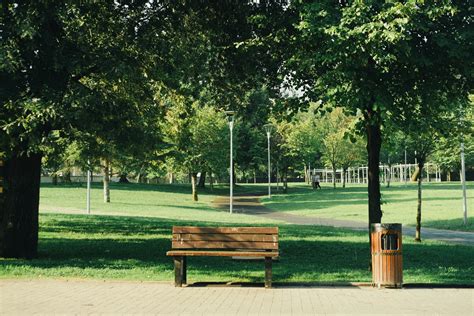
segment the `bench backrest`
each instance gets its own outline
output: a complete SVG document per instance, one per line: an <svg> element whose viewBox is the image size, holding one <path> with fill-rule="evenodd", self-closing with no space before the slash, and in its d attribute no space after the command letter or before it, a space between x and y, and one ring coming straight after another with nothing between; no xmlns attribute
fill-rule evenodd
<svg viewBox="0 0 474 316"><path fill-rule="evenodd" d="M230 249L261 250L274 251L278 250L278 227L218 227L214 228L210 227L180 226L173 226L172 249Z"/></svg>

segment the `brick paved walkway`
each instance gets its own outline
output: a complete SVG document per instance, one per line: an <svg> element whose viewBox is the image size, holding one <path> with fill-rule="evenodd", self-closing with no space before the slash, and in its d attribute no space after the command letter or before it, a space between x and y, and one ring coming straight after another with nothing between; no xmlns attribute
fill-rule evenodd
<svg viewBox="0 0 474 316"><path fill-rule="evenodd" d="M368 228L366 223L356 221L332 219L298 215L282 212L278 212L267 208L261 204L258 196L238 196L234 198L234 212L255 215L291 224L302 225L312 225L329 226L354 229L367 231ZM421 232L422 239L430 239L453 243L465 244L474 246L474 233L426 228L422 227ZM228 209L229 201L228 197L219 197L213 202L216 207ZM403 225L403 235L413 239L415 235L415 228Z"/></svg>
<svg viewBox="0 0 474 316"><path fill-rule="evenodd" d="M345 287L341 288L331 287L281 287L267 290L259 287L198 287L176 288L170 284L145 282L39 280L0 280L0 315L59 314L149 314L172 315L307 315L330 314L362 315L373 314L460 315L474 315L474 289L377 289L369 287Z"/></svg>

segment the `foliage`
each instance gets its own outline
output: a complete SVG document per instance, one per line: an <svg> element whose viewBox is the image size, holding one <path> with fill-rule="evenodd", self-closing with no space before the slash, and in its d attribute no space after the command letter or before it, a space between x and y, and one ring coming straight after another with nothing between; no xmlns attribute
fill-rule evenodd
<svg viewBox="0 0 474 316"><path fill-rule="evenodd" d="M355 136L353 130L354 123L357 122L357 118L348 116L344 114L342 108L335 108L335 109L320 119L320 124L321 136L323 140L323 149L322 160L326 166L331 167L335 175L335 173L337 168L341 168L345 174L349 167L353 166L354 167L364 162L365 158L364 147L360 138ZM333 178L333 186L336 187L335 176ZM345 179L343 176L343 186L345 186Z"/></svg>
<svg viewBox="0 0 474 316"><path fill-rule="evenodd" d="M267 142L263 126L268 123L270 113L272 104L265 86L260 89L255 89L251 90L245 94L245 98L236 114L237 121L234 126L237 137L234 138L235 142L234 146L237 147L235 161L239 168L247 178L252 171L255 175L261 169L266 165L267 157Z"/></svg>
<svg viewBox="0 0 474 316"><path fill-rule="evenodd" d="M311 104L306 112L302 111L298 112L293 119L293 125L288 136L288 143L287 147L291 155L295 157L307 166L311 165L314 166L318 164L322 149L321 134L322 130L321 129L322 120L318 120L317 114L314 113L318 104Z"/></svg>
<svg viewBox="0 0 474 316"><path fill-rule="evenodd" d="M381 162L390 165L394 163L404 163L404 159L405 151L407 148L407 142L405 133L401 130L395 130L390 128L387 125L384 129L384 135L385 135L381 150ZM407 160L408 158L408 151L407 153Z"/></svg>
<svg viewBox="0 0 474 316"><path fill-rule="evenodd" d="M472 168L474 164L474 103L472 100L461 109L460 108L460 113L456 113L454 119L449 122L452 132L448 135L444 135L437 140L435 145L436 149L432 156L432 160L438 164L439 164L442 169L449 172L460 170L461 166L460 154L461 148L460 144L464 142L465 162L466 166Z"/></svg>
<svg viewBox="0 0 474 316"><path fill-rule="evenodd" d="M380 207L379 156L382 139L381 128L389 121L408 119L422 107L431 109L422 113L437 115L437 109L453 109L453 104L466 101L472 78L471 67L466 67L465 61L469 59L470 54L469 43L471 34L468 30L470 21L469 5L465 2L424 3L393 1L364 1L336 2L328 0L313 2L295 2L291 4L300 15L300 19L296 26L296 35L288 38L293 47L292 56L283 63L282 72L294 86L302 89L301 100L322 100L328 107L341 106L349 114L363 116L358 127L367 134L369 174L369 222L380 222L382 214ZM451 100L451 105L439 100ZM425 116L425 121L433 116Z"/></svg>
<svg viewBox="0 0 474 316"><path fill-rule="evenodd" d="M225 114L208 105L201 106L197 101L189 105L183 96L176 95L169 99L171 103L165 117L165 122L161 124L165 135L165 140L171 145L172 155L173 159L168 160L168 163L172 163L171 169L190 173L193 177L200 172L205 172L221 174L226 170L227 162L229 158L228 150L229 146L229 130L226 124ZM193 188L193 192L196 192L196 188Z"/></svg>

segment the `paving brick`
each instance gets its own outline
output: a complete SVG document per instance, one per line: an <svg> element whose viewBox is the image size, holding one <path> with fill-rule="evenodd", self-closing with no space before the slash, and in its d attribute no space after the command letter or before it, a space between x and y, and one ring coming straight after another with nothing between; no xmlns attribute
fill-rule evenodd
<svg viewBox="0 0 474 316"><path fill-rule="evenodd" d="M25 280L0 280L0 315L7 315L93 314L126 315L130 314L151 315L308 315L331 314L407 314L474 315L474 289L404 289L398 290L378 289L367 287L313 287L291 288L281 287L268 290L255 287L196 287L176 288L168 283L104 281Z"/></svg>

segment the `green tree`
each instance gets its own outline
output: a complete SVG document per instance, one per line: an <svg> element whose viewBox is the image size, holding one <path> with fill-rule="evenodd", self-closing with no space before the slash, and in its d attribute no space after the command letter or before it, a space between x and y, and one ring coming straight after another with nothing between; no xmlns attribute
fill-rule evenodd
<svg viewBox="0 0 474 316"><path fill-rule="evenodd" d="M450 124L451 129L453 129L449 137L440 137L435 144L435 150L430 158L438 164L443 171L447 173L448 180L449 182L451 172L460 172L461 168L460 154L461 148L460 144L463 142L465 147L465 163L468 168L474 166L474 103L472 99L454 118Z"/></svg>
<svg viewBox="0 0 474 316"><path fill-rule="evenodd" d="M236 114L238 121L235 126L236 134L235 142L234 146L237 147L235 160L239 170L243 173L244 177L248 179L252 173L255 178L258 171L261 167L266 165L267 155L267 143L263 127L268 121L271 110L271 104L267 90L264 86L263 88L252 90L246 93L243 103L239 106Z"/></svg>
<svg viewBox="0 0 474 316"><path fill-rule="evenodd" d="M416 224L416 231L415 240L421 242L421 237L422 198L422 178L424 167L428 159L436 151L436 144L441 137L453 138L453 135L457 135L465 128L455 124L458 122L459 111L453 111L447 106L444 111L439 111L440 107L424 107L420 105L417 114L401 122L402 123L399 127L407 136L406 138L407 146L410 150L416 152L415 158L417 159L418 169L415 175L418 183L418 194ZM419 103L427 102L431 97L426 100L420 99ZM424 120L425 117L430 117L430 120ZM449 102L446 98L443 102ZM435 113L432 111L438 111Z"/></svg>
<svg viewBox="0 0 474 316"><path fill-rule="evenodd" d="M283 183L283 193L287 193L288 188L287 184L287 180L288 170L291 165L292 167L293 157L288 149L288 144L287 139L288 135L287 131L291 128L290 122L282 121L279 122L275 121L271 123L275 127L275 131L271 138L271 155L276 158L272 160L273 164L272 169L275 171L271 172L275 175L277 184L280 178Z"/></svg>
<svg viewBox="0 0 474 316"><path fill-rule="evenodd" d="M416 155L418 166L416 177L418 185L417 207L416 226L416 230L415 241L421 241L421 226L422 204L422 187L423 169L425 164L427 160L434 150L434 146L436 141L436 130L428 126L427 125L423 131L419 129L419 124L417 124L416 130L411 130L407 141L409 149L416 151Z"/></svg>
<svg viewBox="0 0 474 316"><path fill-rule="evenodd" d="M145 49L147 30L143 24L137 25L137 21L151 13L161 14L163 7L156 4L134 3L128 6L113 2L70 3L43 1L28 3L6 0L1 3L0 23L2 32L0 47L0 100L1 152L5 154L6 188L1 206L2 212L0 223L0 257L34 257L37 251L39 188L42 152L41 147L58 131L61 137L74 139L74 135L86 132L93 134L100 130L99 135L106 143L109 139L104 135L113 135L112 141L134 136L127 131L143 121L135 118L147 118L154 109L153 97L157 82L148 79L148 74L154 74L153 54Z"/></svg>
<svg viewBox="0 0 474 316"><path fill-rule="evenodd" d="M323 142L322 158L323 162L333 170L333 178L332 176L333 187L336 188L336 171L338 167L348 166L350 162L349 158L353 153L350 147L350 141L344 137L348 130L349 126L352 120L344 114L342 108L337 108L332 111L320 119ZM346 177L342 176L343 180Z"/></svg>
<svg viewBox="0 0 474 316"><path fill-rule="evenodd" d="M171 156L173 157L174 169L189 172L191 177L192 189L192 196L194 201L198 200L197 176L199 172L219 173L224 169L228 160L228 130L224 113L218 112L211 106L202 106L196 101L189 105L183 96L175 95L169 98L170 105L165 117L162 128L165 134L165 140L172 145L172 151Z"/></svg>
<svg viewBox="0 0 474 316"><path fill-rule="evenodd" d="M321 123L316 116L315 111L318 104L311 104L307 111L301 111L297 113L293 119L293 127L288 136L288 149L292 155L304 165L305 173L305 177L309 182L308 173L306 171L311 166L315 166L321 157L322 145L322 134Z"/></svg>
<svg viewBox="0 0 474 316"><path fill-rule="evenodd" d="M391 1L349 1L335 2L330 0L314 2L293 2L294 10L299 12L300 20L296 28L296 35L289 38L294 47L293 56L285 62L282 71L294 87L303 87L303 97L313 100L321 99L328 106L342 106L351 115L359 113L364 117L358 127L366 134L368 157L369 224L381 222L379 166L384 123L398 118L409 117L416 113L419 103L413 101L421 95L448 96L451 100L466 99L473 72L464 63L470 57L469 6L466 2L423 3ZM427 102L420 106L430 108L444 105L440 102Z"/></svg>
<svg viewBox="0 0 474 316"><path fill-rule="evenodd" d="M387 164L388 168L388 173L386 181L386 187L389 188L390 186L392 174L391 173L393 163L404 161L404 153L406 149L407 144L405 135L403 131L399 131L388 124L385 125L384 132L385 137L381 149L380 158L383 163Z"/></svg>
<svg viewBox="0 0 474 316"><path fill-rule="evenodd" d="M339 156L339 161L342 171L342 187L345 188L346 184L346 175L349 168L357 166L361 164L366 164L366 157L365 150L364 141L361 137L355 136L350 137L347 133L351 133L351 131L347 131L343 138L340 145Z"/></svg>

